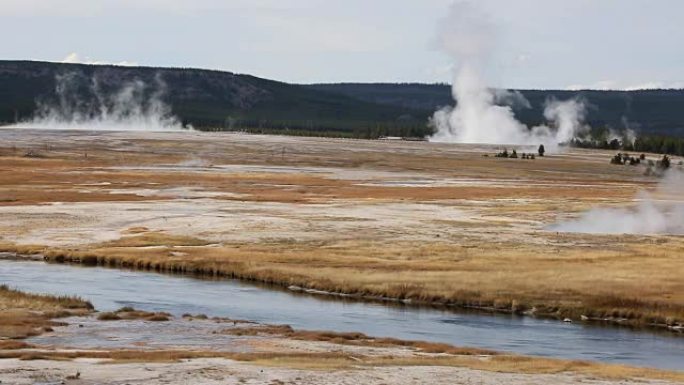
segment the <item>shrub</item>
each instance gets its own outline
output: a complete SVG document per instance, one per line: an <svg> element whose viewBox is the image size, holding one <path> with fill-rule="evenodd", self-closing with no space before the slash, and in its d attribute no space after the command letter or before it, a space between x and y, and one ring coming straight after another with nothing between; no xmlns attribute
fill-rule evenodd
<svg viewBox="0 0 684 385"><path fill-rule="evenodd" d="M120 316L113 312L103 312L105 313L100 313L97 318L99 320L104 321L108 321L121 320Z"/></svg>
<svg viewBox="0 0 684 385"><path fill-rule="evenodd" d="M147 321L154 321L158 322L169 321L169 317L167 315L160 313L156 314L154 314L151 316L146 318Z"/></svg>

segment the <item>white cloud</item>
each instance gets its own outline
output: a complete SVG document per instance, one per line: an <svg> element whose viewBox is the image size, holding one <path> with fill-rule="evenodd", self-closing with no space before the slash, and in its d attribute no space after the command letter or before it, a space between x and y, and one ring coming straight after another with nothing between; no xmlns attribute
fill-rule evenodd
<svg viewBox="0 0 684 385"><path fill-rule="evenodd" d="M2 4L0 7L0 15L25 17L29 17L41 15L64 16L71 16L75 17L80 16L92 15L101 10L107 1L100 1L94 0L90 1L74 0L52 0L48 1L42 0L2 0Z"/></svg>
<svg viewBox="0 0 684 385"><path fill-rule="evenodd" d="M584 84L575 84L565 87L566 90L576 91L579 90L610 90L629 91L651 89L680 89L684 88L684 81L650 81L638 83L633 83L621 82L613 80L602 80L594 83Z"/></svg>
<svg viewBox="0 0 684 385"><path fill-rule="evenodd" d="M101 65L105 64L123 66L137 66L138 64L137 62L127 61L122 61L116 62L106 61L94 60L89 57L80 58L80 55L75 52L71 52L67 56L58 62L63 63L67 63L92 64Z"/></svg>
<svg viewBox="0 0 684 385"><path fill-rule="evenodd" d="M515 63L519 65L523 65L527 63L528 62L530 58L530 54L524 53L520 53L522 54L518 54L515 58Z"/></svg>
<svg viewBox="0 0 684 385"><path fill-rule="evenodd" d="M69 51L80 53L72 61L100 63L132 58L144 64L221 68L291 81L443 81L449 78L449 69L444 67L445 55L436 52L430 44L438 19L453 0L286 0L0 0L0 34L6 37L0 49L0 58L58 60ZM487 7L503 37L497 48L491 65L483 70L494 86L505 88L578 88L623 89L684 85L680 64L684 59L684 50L673 49L673 42L684 40L684 25L672 16L684 12L684 1L612 0L551 0L472 0ZM602 77L619 81L594 82Z"/></svg>
<svg viewBox="0 0 684 385"><path fill-rule="evenodd" d="M101 15L113 10L149 10L157 12L169 12L183 14L190 14L211 11L232 11L237 12L247 10L258 10L263 11L286 10L309 8L326 5L325 0L292 0L285 2L278 0L196 0L192 1L182 0L2 0L0 8L0 15L21 16L57 15L64 16L86 16Z"/></svg>
<svg viewBox="0 0 684 385"><path fill-rule="evenodd" d="M657 82L648 82L629 86L622 88L628 91L632 90L649 89L680 89L684 88L684 82L661 82L655 81Z"/></svg>
<svg viewBox="0 0 684 385"><path fill-rule="evenodd" d="M358 53L379 51L391 48L395 43L394 39L388 34L374 26L334 17L324 19L298 15L290 13L282 14L277 12L267 13L255 15L251 18L251 24L259 29L264 37L252 40L243 45L244 50L255 52L298 53L313 52L331 52Z"/></svg>
<svg viewBox="0 0 684 385"><path fill-rule="evenodd" d="M445 82L451 81L453 75L454 69L454 63L449 63L447 64L442 64L428 67L423 70L423 78L433 79L437 79L438 81Z"/></svg>

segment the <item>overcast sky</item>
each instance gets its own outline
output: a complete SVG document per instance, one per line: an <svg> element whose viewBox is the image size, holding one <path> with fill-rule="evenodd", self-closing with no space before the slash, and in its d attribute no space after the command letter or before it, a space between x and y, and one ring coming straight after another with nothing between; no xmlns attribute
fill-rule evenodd
<svg viewBox="0 0 684 385"><path fill-rule="evenodd" d="M448 10L452 0L54 0L0 0L0 58L114 63L220 69L297 83L361 81L366 82L441 82L450 80L453 59L437 49L437 26ZM496 28L497 42L487 68L493 86L512 88L593 88L684 87L684 0L480 0L473 3L487 13Z"/></svg>

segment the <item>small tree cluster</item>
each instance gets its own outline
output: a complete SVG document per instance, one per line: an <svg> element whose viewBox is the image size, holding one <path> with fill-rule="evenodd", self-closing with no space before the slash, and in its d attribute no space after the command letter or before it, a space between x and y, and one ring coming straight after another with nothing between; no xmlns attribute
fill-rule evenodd
<svg viewBox="0 0 684 385"><path fill-rule="evenodd" d="M505 149L501 152L500 152L495 155L496 157L505 158L518 158L518 155L516 150L515 149L511 152L509 153L507 149Z"/></svg>
<svg viewBox="0 0 684 385"><path fill-rule="evenodd" d="M645 175L663 176L664 172L671 167L671 161L668 155L664 154L662 159L655 162L649 159L649 167L645 170Z"/></svg>
<svg viewBox="0 0 684 385"><path fill-rule="evenodd" d="M636 158L632 156L631 156L627 153L618 153L611 159L610 163L612 164L623 165L632 165L632 166L640 164L642 159L646 159L645 158L645 157L642 153L643 158L642 157Z"/></svg>
<svg viewBox="0 0 684 385"><path fill-rule="evenodd" d="M515 149L510 152L509 153L507 149L504 149L503 151L496 154L495 157L504 158L519 158L519 156L516 150ZM534 154L522 153L520 157L522 159L535 159L535 155Z"/></svg>

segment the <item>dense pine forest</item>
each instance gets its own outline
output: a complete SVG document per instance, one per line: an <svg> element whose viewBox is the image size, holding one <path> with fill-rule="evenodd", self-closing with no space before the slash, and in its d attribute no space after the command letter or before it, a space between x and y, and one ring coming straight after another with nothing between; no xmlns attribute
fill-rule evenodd
<svg viewBox="0 0 684 385"><path fill-rule="evenodd" d="M112 100L111 95L118 93L128 84L139 83L145 98L159 98L183 124L204 130L237 130L258 133L369 138L388 136L423 138L432 132L427 123L435 109L453 103L449 86L444 84L362 84L358 83L301 85L285 83L232 72L179 68L126 67L106 65L69 64L25 61L0 61L0 123L8 124L32 118L39 106L60 106L68 102L72 109L98 110L91 102L103 99ZM519 90L530 104L514 107L516 117L530 126L542 123L545 101L552 99L582 98L587 106L587 123L601 130L621 131L629 129L637 133L638 139L632 144L624 140L624 146L633 147L635 151L648 151L684 155L682 140L684 136L684 90L597 91ZM572 145L587 147L612 148L617 144L597 136L591 140L573 141Z"/></svg>

